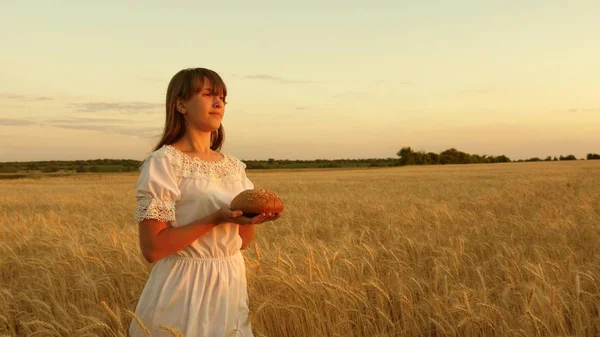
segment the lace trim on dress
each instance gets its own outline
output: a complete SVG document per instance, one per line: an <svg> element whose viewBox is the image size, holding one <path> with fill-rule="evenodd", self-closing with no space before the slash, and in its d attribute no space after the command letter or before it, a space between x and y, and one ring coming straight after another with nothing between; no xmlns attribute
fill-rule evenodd
<svg viewBox="0 0 600 337"><path fill-rule="evenodd" d="M156 198L150 198L146 197L138 200L135 214L135 218L138 222L144 219L154 219L167 222L175 221L175 203L170 200L163 200Z"/></svg>
<svg viewBox="0 0 600 337"><path fill-rule="evenodd" d="M165 145L151 155L155 156L159 155L166 156L171 163L176 167L176 173L178 177L201 179L205 179L216 182L233 183L243 180L246 164L242 161L225 153L222 153L223 157L216 161L206 161L199 158L190 156L170 145Z"/></svg>

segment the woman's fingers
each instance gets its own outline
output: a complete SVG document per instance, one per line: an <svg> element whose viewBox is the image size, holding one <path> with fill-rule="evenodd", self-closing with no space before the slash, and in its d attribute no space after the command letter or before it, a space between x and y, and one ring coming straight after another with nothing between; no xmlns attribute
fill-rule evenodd
<svg viewBox="0 0 600 337"><path fill-rule="evenodd" d="M278 213L273 213L269 220L272 221L276 220L281 217L282 213L280 212Z"/></svg>
<svg viewBox="0 0 600 337"><path fill-rule="evenodd" d="M258 224L269 221L273 221L281 217L282 213L282 212L278 213L262 213L251 218L248 217L243 215L243 214L238 217L235 222L236 222L241 225L254 224Z"/></svg>
<svg viewBox="0 0 600 337"><path fill-rule="evenodd" d="M261 223L265 222L268 218L268 214L262 213L261 215L257 216L257 219L255 223Z"/></svg>
<svg viewBox="0 0 600 337"><path fill-rule="evenodd" d="M264 218L262 222L270 221L274 221L281 217L281 213L267 213Z"/></svg>

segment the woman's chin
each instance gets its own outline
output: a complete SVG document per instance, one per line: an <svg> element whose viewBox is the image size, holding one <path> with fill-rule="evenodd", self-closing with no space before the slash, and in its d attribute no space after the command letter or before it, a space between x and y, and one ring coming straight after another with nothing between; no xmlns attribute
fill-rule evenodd
<svg viewBox="0 0 600 337"><path fill-rule="evenodd" d="M221 127L221 123L218 123L218 124L211 126L211 132L216 131Z"/></svg>
<svg viewBox="0 0 600 337"><path fill-rule="evenodd" d="M196 129L203 132L213 132L218 130L221 124L211 123L209 124L207 124L196 127L194 128Z"/></svg>

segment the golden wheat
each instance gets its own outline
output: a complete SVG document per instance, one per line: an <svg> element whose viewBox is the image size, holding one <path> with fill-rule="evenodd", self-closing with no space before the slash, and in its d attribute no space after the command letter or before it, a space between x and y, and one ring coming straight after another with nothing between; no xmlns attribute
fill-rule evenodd
<svg viewBox="0 0 600 337"><path fill-rule="evenodd" d="M590 336L600 334L600 255L594 252L600 243L600 161L466 165L349 170L248 171L250 177L258 187L276 190L287 203L283 219L258 226L255 241L243 254L247 264L252 323L256 336L555 336ZM132 321L151 335L132 312L151 269L139 252L136 225L133 221L135 174L110 174L0 181L0 323L0 336L125 336ZM167 334L181 336L175 328L162 326Z"/></svg>

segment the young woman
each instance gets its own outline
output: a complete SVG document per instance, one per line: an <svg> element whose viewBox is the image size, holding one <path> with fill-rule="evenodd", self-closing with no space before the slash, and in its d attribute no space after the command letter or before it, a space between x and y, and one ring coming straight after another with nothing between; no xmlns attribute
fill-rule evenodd
<svg viewBox="0 0 600 337"><path fill-rule="evenodd" d="M228 209L231 199L244 190L255 188L245 173L245 164L238 159L220 151L224 138L222 122L224 116L227 92L224 82L216 72L204 68L182 69L171 80L168 86L166 100L166 120L162 138L142 165L136 192L137 206L135 216L139 224L140 251L148 262L155 263L138 302L135 313L153 336L171 336L161 325L175 329L189 337L253 336L248 316L248 299L245 266L241 252L254 237L256 224L277 219L283 214L262 214L252 218L243 217L241 211ZM134 319L130 327L130 336L145 336L144 332Z"/></svg>

